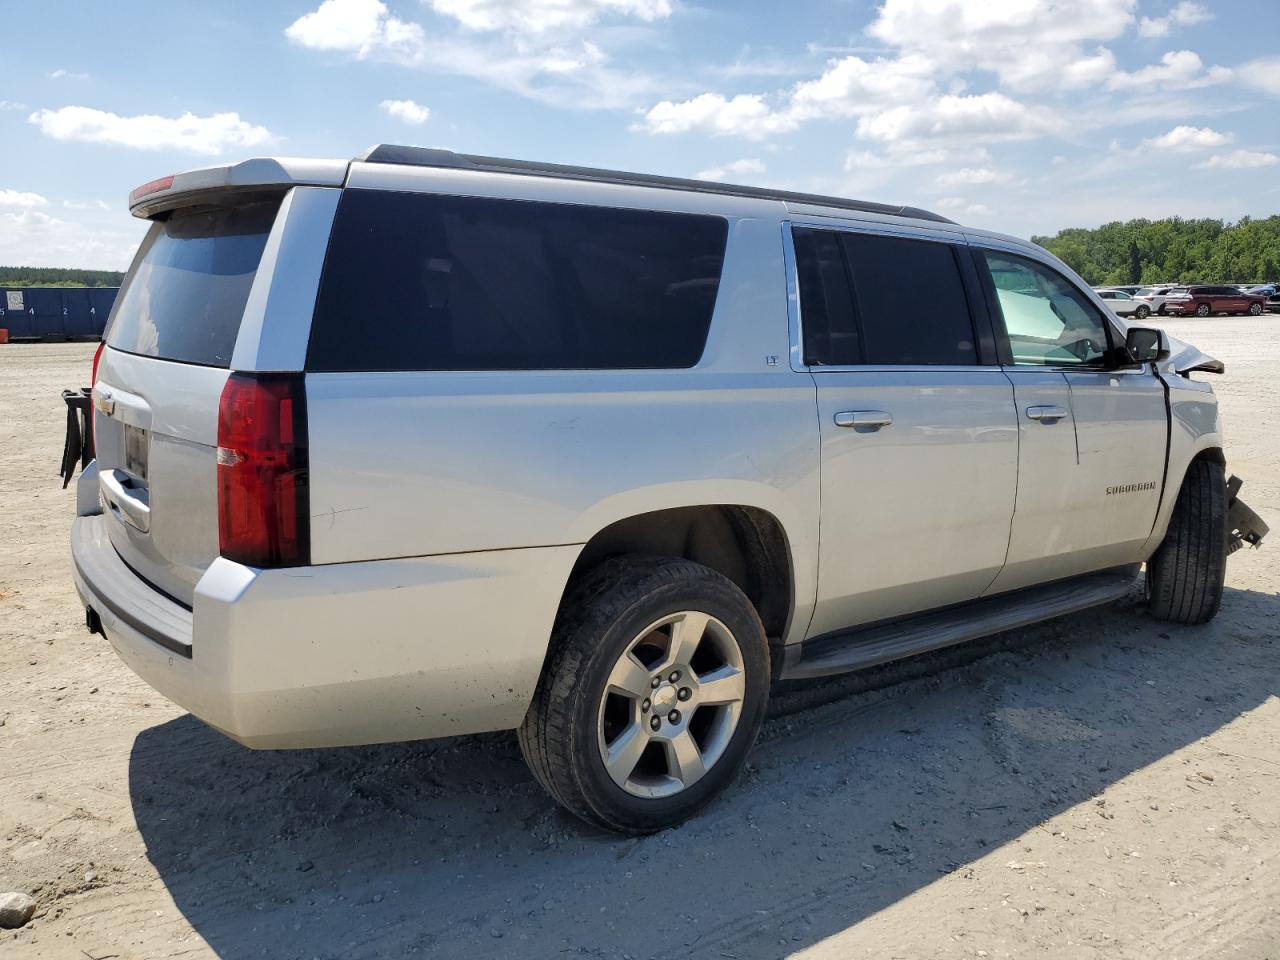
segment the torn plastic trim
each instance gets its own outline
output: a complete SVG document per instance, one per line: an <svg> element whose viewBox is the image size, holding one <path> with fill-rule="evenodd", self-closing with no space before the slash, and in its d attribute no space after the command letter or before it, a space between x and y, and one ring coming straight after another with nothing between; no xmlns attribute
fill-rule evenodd
<svg viewBox="0 0 1280 960"><path fill-rule="evenodd" d="M1244 481L1233 474L1227 482L1228 501L1228 554L1233 553L1246 544L1258 549L1269 531L1269 527L1255 512L1239 499L1238 493Z"/></svg>

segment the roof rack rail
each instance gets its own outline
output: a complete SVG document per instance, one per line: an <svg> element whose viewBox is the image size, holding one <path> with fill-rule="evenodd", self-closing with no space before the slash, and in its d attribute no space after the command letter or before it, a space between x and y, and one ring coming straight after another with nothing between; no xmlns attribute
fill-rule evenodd
<svg viewBox="0 0 1280 960"><path fill-rule="evenodd" d="M463 154L447 150L378 143L353 159L361 162L472 170L524 175L538 175L602 183L661 188L737 197L782 201L954 224L954 220L920 208L771 189L568 165Z"/></svg>

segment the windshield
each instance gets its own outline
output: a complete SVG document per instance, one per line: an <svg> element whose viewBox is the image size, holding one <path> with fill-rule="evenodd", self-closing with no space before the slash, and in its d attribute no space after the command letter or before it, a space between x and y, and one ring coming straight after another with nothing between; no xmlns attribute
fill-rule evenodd
<svg viewBox="0 0 1280 960"><path fill-rule="evenodd" d="M235 206L184 210L154 224L145 238L119 296L106 338L108 346L134 354L209 366L228 367L251 286L280 203L279 197Z"/></svg>

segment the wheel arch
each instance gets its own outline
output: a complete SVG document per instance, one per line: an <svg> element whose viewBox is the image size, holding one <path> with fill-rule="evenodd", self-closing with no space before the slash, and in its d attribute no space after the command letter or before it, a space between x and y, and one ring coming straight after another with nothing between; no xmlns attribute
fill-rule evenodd
<svg viewBox="0 0 1280 960"><path fill-rule="evenodd" d="M724 575L741 589L757 610L768 638L775 672L781 667L783 643L796 615L796 565L792 539L782 521L771 511L757 505L737 503L700 503L661 508L621 517L597 529L584 544L563 591L566 595L577 578L610 557L633 555L678 557L700 563Z"/></svg>

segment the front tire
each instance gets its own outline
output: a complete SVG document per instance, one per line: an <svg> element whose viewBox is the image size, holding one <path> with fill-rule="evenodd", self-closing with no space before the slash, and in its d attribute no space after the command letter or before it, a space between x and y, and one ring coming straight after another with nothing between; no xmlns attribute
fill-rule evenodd
<svg viewBox="0 0 1280 960"><path fill-rule="evenodd" d="M561 805L585 821L619 833L644 834L674 826L704 808L737 776L764 720L769 695L770 657L765 631L751 602L731 581L704 565L673 558L608 560L572 585L562 604L548 659L519 735L522 752L535 776Z"/></svg>
<svg viewBox="0 0 1280 960"><path fill-rule="evenodd" d="M1249 308L1249 314L1252 316L1259 316L1263 313L1262 305L1257 303L1252 303Z"/></svg>
<svg viewBox="0 0 1280 960"><path fill-rule="evenodd" d="M1159 619L1186 624L1204 624L1218 612L1224 588L1227 551L1227 494L1224 469L1220 464L1199 458L1190 465L1179 493L1165 538L1147 564L1145 588L1151 614Z"/></svg>
<svg viewBox="0 0 1280 960"><path fill-rule="evenodd" d="M1137 318L1141 320L1145 320L1151 315L1151 311L1149 307L1142 305L1137 308L1136 313Z"/></svg>

